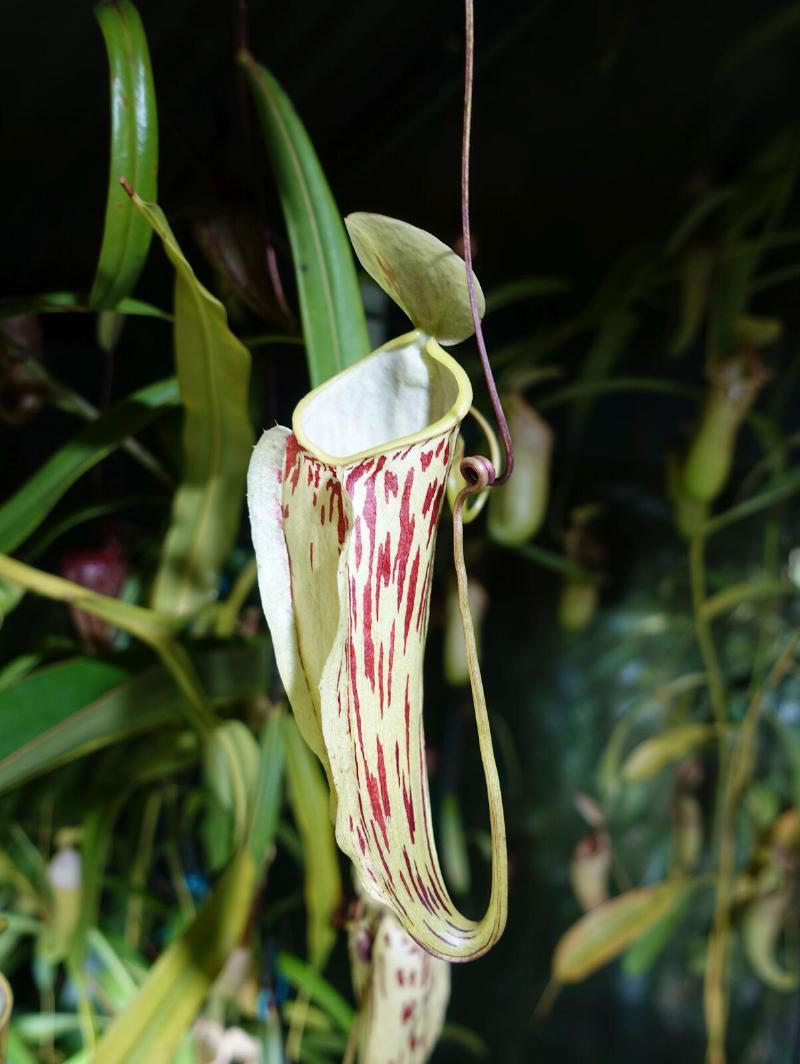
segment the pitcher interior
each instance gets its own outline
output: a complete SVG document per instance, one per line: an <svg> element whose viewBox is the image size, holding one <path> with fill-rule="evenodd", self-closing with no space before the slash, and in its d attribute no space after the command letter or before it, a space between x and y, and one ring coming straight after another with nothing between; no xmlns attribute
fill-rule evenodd
<svg viewBox="0 0 800 1064"><path fill-rule="evenodd" d="M295 412L295 428L313 448L343 460L417 434L452 413L454 421L463 417L469 405L469 397L464 410L454 410L459 398L459 380L447 364L432 356L418 340L399 346L390 346L378 351L311 393ZM449 357L442 352L442 357L449 362Z"/></svg>

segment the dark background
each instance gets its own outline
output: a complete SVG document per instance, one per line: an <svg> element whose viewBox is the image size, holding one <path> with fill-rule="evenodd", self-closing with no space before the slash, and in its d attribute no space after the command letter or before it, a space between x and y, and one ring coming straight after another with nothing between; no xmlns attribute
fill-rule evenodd
<svg viewBox="0 0 800 1064"><path fill-rule="evenodd" d="M799 114L798 32L785 37L726 75L721 67L739 42L782 4L760 0L654 0L485 0L477 4L477 82L474 119L473 210L481 279L489 285L522 272L561 271L590 280L629 241L658 236L679 213L687 187L703 175L718 179L738 170L757 147ZM251 51L281 79L307 126L343 212L358 209L394 214L453 240L457 234L463 11L459 0L303 0L299 4L253 0L249 5ZM106 53L89 2L4 0L0 14L0 137L4 163L0 177L0 291L10 294L90 285L101 234L106 183L108 121ZM265 169L252 165L243 130L233 53L233 5L225 0L142 0L140 7L152 52L161 129L160 200L172 217L221 198L252 197L265 186ZM278 211L267 193L265 206L278 224Z"/></svg>

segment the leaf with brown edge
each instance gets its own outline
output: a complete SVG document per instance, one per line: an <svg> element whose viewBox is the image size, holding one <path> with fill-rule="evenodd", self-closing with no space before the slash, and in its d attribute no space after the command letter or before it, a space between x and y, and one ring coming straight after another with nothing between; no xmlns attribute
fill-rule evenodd
<svg viewBox="0 0 800 1064"><path fill-rule="evenodd" d="M417 329L433 337L444 346L460 342L473 334L474 328L467 286L465 262L452 249L434 236L404 221L377 214L358 212L346 217L345 224L359 261L368 274L403 310ZM477 278L473 276L478 310L482 318L485 310L485 300Z"/></svg>
<svg viewBox="0 0 800 1064"><path fill-rule="evenodd" d="M713 739L716 733L715 727L709 724L687 723L666 730L660 734L645 740L635 747L622 766L621 777L626 783L646 779L667 765L687 755Z"/></svg>
<svg viewBox="0 0 800 1064"><path fill-rule="evenodd" d="M630 890L594 908L578 920L562 937L556 947L552 962L552 978L559 983L580 982L623 952L627 947L673 910L696 884L689 881L676 879L659 884Z"/></svg>

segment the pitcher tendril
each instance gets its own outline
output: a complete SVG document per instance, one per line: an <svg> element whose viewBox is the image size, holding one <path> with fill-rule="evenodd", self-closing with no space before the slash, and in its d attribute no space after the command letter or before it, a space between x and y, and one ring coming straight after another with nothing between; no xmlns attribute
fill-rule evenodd
<svg viewBox="0 0 800 1064"><path fill-rule="evenodd" d="M513 472L514 460L513 445L506 418L491 367L482 331L481 318L477 303L472 265L472 255L469 202L471 125L474 72L474 0L465 0L465 70L461 177L461 201L462 235L468 294L477 345L485 381L503 445L504 457L503 471L499 475L490 459L485 457L463 459L460 470L470 487L464 490L471 494L490 486L500 486L508 480Z"/></svg>

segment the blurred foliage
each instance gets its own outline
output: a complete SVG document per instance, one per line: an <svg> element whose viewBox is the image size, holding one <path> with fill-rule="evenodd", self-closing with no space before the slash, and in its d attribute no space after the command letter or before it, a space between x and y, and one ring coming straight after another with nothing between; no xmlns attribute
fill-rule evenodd
<svg viewBox="0 0 800 1064"><path fill-rule="evenodd" d="M264 138L292 254L275 244L255 204L205 206L176 241L155 200L156 102L144 33L134 6L121 0L97 8L112 71L112 151L105 230L95 278L84 290L0 300L0 417L20 458L16 490L0 507L0 967L15 991L9 1030L0 981L0 1031L12 1062L200 1061L199 1014L210 1039L240 1027L267 1062L342 1060L354 1025L343 934L352 892L334 846L323 777L285 711L256 597L253 556L242 520L243 476L252 437L283 406L367 351L356 271L332 195L301 121L273 77L244 50L238 64L255 98L244 118ZM454 972L451 1017L435 1059L594 1060L702 1058L780 1064L796 1056L800 845L800 615L798 327L793 296L800 278L797 179L800 132L785 129L723 185L700 173L657 242L627 248L589 290L555 274L504 279L486 290L487 326L502 387L520 418L518 474L470 531L467 560L482 589L484 671L507 806L513 873L508 934L485 961ZM474 905L488 879L487 837L473 736L464 733L463 669L449 665L447 685L432 653L428 689L429 766L449 882ZM796 4L769 19L729 58L729 72L799 23ZM433 634L452 653L446 543L438 564ZM148 303L133 295L154 226L167 259ZM99 355L96 407L67 357L76 336ZM460 355L477 382L477 357L468 344ZM118 183L122 176L137 195L138 212Z"/></svg>

